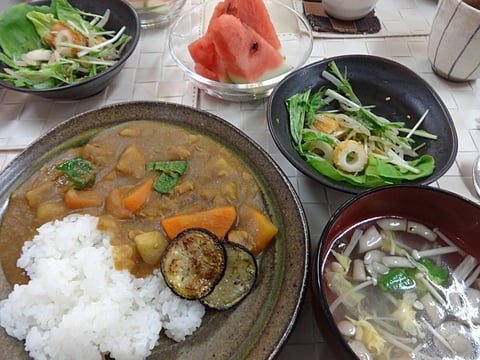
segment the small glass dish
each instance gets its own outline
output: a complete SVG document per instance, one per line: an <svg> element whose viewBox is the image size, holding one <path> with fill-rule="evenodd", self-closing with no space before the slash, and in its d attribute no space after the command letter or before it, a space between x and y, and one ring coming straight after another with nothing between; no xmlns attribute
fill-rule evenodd
<svg viewBox="0 0 480 360"><path fill-rule="evenodd" d="M194 7L180 16L171 27L168 42L170 54L176 64L197 87L212 96L229 101L250 101L264 98L269 96L276 85L288 74L304 65L311 53L313 42L313 37L309 25L300 14L282 2L273 0L264 1L282 46L282 52L290 69L282 74L263 81L248 83L230 83L214 81L204 77L195 72L195 64L188 50L188 45L202 36L209 22L213 9L219 1L213 0Z"/></svg>
<svg viewBox="0 0 480 360"><path fill-rule="evenodd" d="M173 19L178 15L185 4L187 0L128 0L128 1L136 11L140 20L140 24L143 29L147 29L161 26L167 23Z"/></svg>

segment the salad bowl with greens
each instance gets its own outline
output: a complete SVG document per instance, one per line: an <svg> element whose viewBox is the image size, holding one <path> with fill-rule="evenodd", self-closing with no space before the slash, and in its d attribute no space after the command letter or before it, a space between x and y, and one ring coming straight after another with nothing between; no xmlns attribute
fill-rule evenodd
<svg viewBox="0 0 480 360"><path fill-rule="evenodd" d="M134 9L125 2L112 0L93 1L79 0L54 0L15 4L6 10L0 17L0 85L9 89L25 92L49 98L72 100L84 98L100 92L109 84L122 68L125 62L133 52L138 42L140 31L139 19Z"/></svg>
<svg viewBox="0 0 480 360"><path fill-rule="evenodd" d="M385 58L366 55L346 55L327 59L311 64L290 74L274 90L269 100L267 113L269 129L276 144L284 156L301 172L324 185L348 193L356 193L381 186L400 184L429 184L441 177L453 163L457 150L457 138L453 122L447 109L433 89L419 76L405 66Z"/></svg>

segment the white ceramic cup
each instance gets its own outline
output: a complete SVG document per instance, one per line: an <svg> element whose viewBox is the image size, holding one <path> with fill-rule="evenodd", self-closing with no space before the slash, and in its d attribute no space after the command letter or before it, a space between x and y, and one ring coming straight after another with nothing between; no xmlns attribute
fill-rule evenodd
<svg viewBox="0 0 480 360"><path fill-rule="evenodd" d="M432 25L431 31L428 44L428 57L431 63L433 71L443 78L453 81L464 81L478 79L480 78L480 9L476 0L469 0L465 1L457 0L440 0Z"/></svg>
<svg viewBox="0 0 480 360"><path fill-rule="evenodd" d="M372 11L379 0L322 0L322 4L327 14L337 19L346 21L350 21L360 19L366 16Z"/></svg>

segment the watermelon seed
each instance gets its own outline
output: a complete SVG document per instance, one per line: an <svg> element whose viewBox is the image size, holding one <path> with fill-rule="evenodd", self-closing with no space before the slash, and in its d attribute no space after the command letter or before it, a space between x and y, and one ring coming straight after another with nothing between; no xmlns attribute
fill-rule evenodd
<svg viewBox="0 0 480 360"><path fill-rule="evenodd" d="M252 51L255 52L258 50L258 43L256 42L254 42L252 46Z"/></svg>

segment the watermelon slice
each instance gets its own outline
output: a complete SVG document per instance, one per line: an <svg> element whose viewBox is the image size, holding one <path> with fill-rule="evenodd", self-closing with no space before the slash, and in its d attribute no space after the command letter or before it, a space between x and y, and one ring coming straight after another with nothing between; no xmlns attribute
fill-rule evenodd
<svg viewBox="0 0 480 360"><path fill-rule="evenodd" d="M213 20L217 18L221 15L226 13L226 9L225 8L226 4L225 1L220 1L215 7L211 16L209 24L207 28L207 34L210 28L210 24Z"/></svg>
<svg viewBox="0 0 480 360"><path fill-rule="evenodd" d="M188 49L195 63L195 71L202 76L215 81L224 82L230 82L230 80L225 70L225 69L218 56L211 35L207 31L206 35L188 45Z"/></svg>
<svg viewBox="0 0 480 360"><path fill-rule="evenodd" d="M280 52L253 29L245 24L238 18L232 15L227 14L223 14L211 22L209 33L213 41L219 61L223 66L231 81L237 83L246 83L268 79L285 72L289 68Z"/></svg>
<svg viewBox="0 0 480 360"><path fill-rule="evenodd" d="M272 22L266 6L262 0L225 0L224 5L225 13L233 15L252 28L276 49L281 51L281 44Z"/></svg>
<svg viewBox="0 0 480 360"><path fill-rule="evenodd" d="M281 53L281 44L263 0L225 0L217 3L209 21L205 35L199 39L189 44L188 49L195 63L195 71L199 74L214 81L242 83L259 81L273 77L289 70Z"/></svg>

